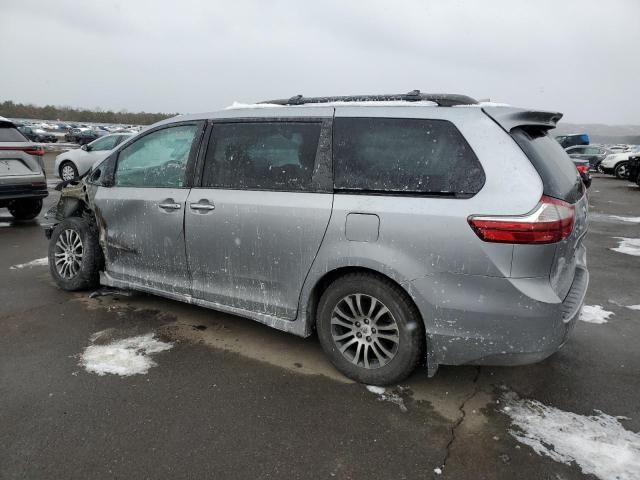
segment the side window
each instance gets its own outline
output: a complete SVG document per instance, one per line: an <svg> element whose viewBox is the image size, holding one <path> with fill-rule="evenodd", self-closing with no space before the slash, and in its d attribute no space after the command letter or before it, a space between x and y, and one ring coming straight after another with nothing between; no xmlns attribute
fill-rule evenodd
<svg viewBox="0 0 640 480"><path fill-rule="evenodd" d="M473 195L481 189L485 181L485 175L480 163L462 135L452 123L442 120L371 118L336 118L334 124L334 182L336 190L368 191L428 194L450 194Z"/></svg>
<svg viewBox="0 0 640 480"><path fill-rule="evenodd" d="M321 123L287 122L257 122L255 123L231 123L214 125L206 156L202 186L218 188L295 191L310 190L321 129Z"/></svg>
<svg viewBox="0 0 640 480"><path fill-rule="evenodd" d="M154 187L180 187L184 185L186 167L196 134L199 129L199 125L183 125L167 128L150 133L127 146L119 153L115 176L115 186Z"/></svg>
<svg viewBox="0 0 640 480"><path fill-rule="evenodd" d="M575 147L567 150L567 153L570 154L583 154L585 150L583 147Z"/></svg>

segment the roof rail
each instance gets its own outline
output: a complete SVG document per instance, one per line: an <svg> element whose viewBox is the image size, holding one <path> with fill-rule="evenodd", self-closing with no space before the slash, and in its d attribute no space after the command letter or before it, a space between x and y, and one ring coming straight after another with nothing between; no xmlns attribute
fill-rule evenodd
<svg viewBox="0 0 640 480"><path fill-rule="evenodd" d="M287 99L278 99L258 102L262 104L291 105L299 105L320 103L343 102L365 102L388 101L405 101L409 102L426 101L430 101L435 103L439 106L472 105L479 103L474 99L466 95L452 94L430 94L422 93L417 89L407 93L401 94L356 95L342 96L316 97L305 97L302 95L297 95Z"/></svg>

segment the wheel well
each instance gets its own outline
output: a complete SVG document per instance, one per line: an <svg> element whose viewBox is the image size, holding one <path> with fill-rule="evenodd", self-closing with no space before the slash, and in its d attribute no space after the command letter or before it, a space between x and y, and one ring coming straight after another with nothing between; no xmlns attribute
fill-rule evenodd
<svg viewBox="0 0 640 480"><path fill-rule="evenodd" d="M67 163L71 163L71 164L75 165L72 160L66 159L65 159L61 161L59 166L59 170L61 170L63 166Z"/></svg>
<svg viewBox="0 0 640 480"><path fill-rule="evenodd" d="M390 277L375 270L363 267L341 267L326 273L315 285L312 290L307 303L307 320L311 328L315 328L316 322L316 313L320 298L328 286L337 279L345 275L353 273L367 273L377 276L393 283L401 289L405 294L407 298L415 307L424 328L424 322L418 308L413 299L402 285Z"/></svg>

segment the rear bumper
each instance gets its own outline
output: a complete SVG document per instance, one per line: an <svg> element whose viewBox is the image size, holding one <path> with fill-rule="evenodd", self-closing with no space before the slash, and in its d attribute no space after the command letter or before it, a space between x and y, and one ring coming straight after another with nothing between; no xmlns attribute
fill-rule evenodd
<svg viewBox="0 0 640 480"><path fill-rule="evenodd" d="M547 279L539 278L516 279L454 275L449 274L422 278L413 282L410 291L423 316L427 332L430 361L436 364L457 365L467 364L513 366L533 363L543 360L557 351L565 344L578 319L588 286L589 276L586 266L578 266L571 288L563 301L556 296Z"/></svg>
<svg viewBox="0 0 640 480"><path fill-rule="evenodd" d="M18 199L31 198L43 198L48 196L48 192L46 184L46 181L43 176L41 179L34 180L35 185L34 186L30 180L28 183L0 184L0 202L6 203L6 202Z"/></svg>

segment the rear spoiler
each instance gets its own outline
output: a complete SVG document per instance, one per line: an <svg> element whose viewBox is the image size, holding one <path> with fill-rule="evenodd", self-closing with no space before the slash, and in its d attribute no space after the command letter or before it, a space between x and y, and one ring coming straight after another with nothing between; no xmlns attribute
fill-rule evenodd
<svg viewBox="0 0 640 480"><path fill-rule="evenodd" d="M505 130L509 132L514 128L524 126L534 126L546 129L551 129L556 127L558 122L564 114L557 112L535 111L509 107L483 107L482 110Z"/></svg>

